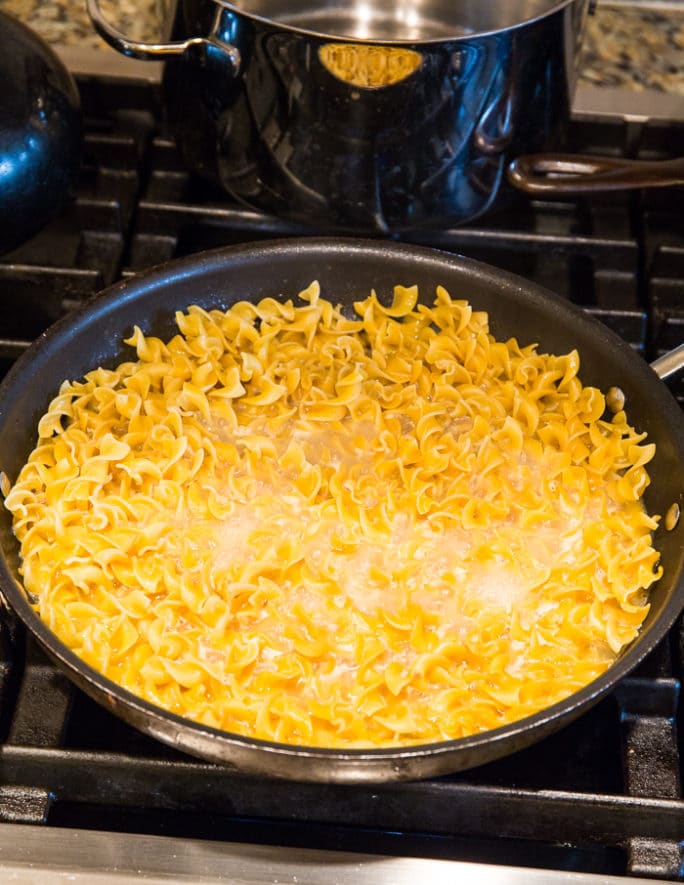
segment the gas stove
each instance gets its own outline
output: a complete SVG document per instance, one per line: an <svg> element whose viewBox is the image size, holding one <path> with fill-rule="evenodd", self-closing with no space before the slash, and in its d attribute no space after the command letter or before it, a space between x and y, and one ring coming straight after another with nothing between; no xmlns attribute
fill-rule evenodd
<svg viewBox="0 0 684 885"><path fill-rule="evenodd" d="M493 877L524 882L595 881L684 880L684 802L682 798L684 629L681 619L658 649L606 699L561 732L515 755L457 775L419 782L370 785L322 785L268 780L192 759L137 732L91 701L51 664L5 609L0 612L0 865L6 882L121 882L141 878L153 882L318 882L491 881ZM86 125L83 167L76 197L64 213L30 241L0 259L0 369L2 373L46 327L108 285L154 264L216 246L262 239L325 233L295 227L232 203L186 171L164 126L158 84L153 80L90 75L79 78ZM547 286L592 312L633 346L641 359L650 360L684 341L684 232L681 187L548 203L521 198L510 208L460 228L414 232L401 238L480 259ZM638 117L581 110L572 121L569 150L654 159L684 155L684 122L660 117ZM684 383L673 388L684 406Z"/></svg>

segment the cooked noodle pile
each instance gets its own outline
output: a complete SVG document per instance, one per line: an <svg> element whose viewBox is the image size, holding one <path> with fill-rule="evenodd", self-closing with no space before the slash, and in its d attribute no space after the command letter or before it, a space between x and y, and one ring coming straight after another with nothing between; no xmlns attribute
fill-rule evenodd
<svg viewBox="0 0 684 885"><path fill-rule="evenodd" d="M397 287L391 307L382 306L374 294L357 303L353 320L321 296L315 282L294 302L239 302L226 312L192 307L177 316L179 334L166 343L135 330L129 341L138 356L112 370L97 368L79 382L65 382L39 425L39 442L6 499L21 546L24 585L50 628L89 665L136 694L177 714L232 732L290 743L334 747L388 746L454 738L498 727L559 701L600 675L636 635L648 611L647 588L661 575L650 535L657 525L640 502L654 450L628 423L624 410L605 417L605 395L578 380L579 355L541 355L535 346L494 340L485 315L439 288L432 307L417 304L417 289Z"/></svg>

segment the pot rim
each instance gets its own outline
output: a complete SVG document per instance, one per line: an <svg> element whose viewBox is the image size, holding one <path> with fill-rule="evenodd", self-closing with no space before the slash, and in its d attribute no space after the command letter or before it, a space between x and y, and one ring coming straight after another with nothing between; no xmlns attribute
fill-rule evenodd
<svg viewBox="0 0 684 885"><path fill-rule="evenodd" d="M591 4L594 0L558 0L551 8L510 25L449 36L444 36L414 39L410 38L385 38L377 39L330 33L312 28L301 27L273 18L245 10L236 2L229 0L211 0L214 4L249 19L261 24L306 37L365 46L398 46L426 47L448 43L462 43L475 39L495 36L520 29L552 16L575 3Z"/></svg>

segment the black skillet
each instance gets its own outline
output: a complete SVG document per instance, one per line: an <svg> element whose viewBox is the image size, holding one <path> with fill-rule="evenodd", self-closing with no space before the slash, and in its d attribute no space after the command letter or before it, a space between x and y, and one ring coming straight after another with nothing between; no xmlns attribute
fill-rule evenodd
<svg viewBox="0 0 684 885"><path fill-rule="evenodd" d="M527 281L480 263L434 250L378 241L310 238L254 244L201 253L153 269L114 286L46 331L14 365L0 387L0 469L14 479L35 443L37 422L62 379L76 379L98 365L112 366L132 355L121 343L136 323L147 333L170 337L174 331L173 312L190 304L226 308L236 299L295 294L317 278L326 297L348 304L375 288L381 298L390 296L394 284L419 284L424 299L431 299L436 284L443 284L454 297L467 299L477 308L489 311L492 331L499 338L518 337L521 343L539 342L543 351L562 353L576 347L582 359L581 380L604 389L616 385L624 391L629 419L658 446L645 501L650 512L664 514L672 504L684 505L684 419L678 404L651 367L623 341L579 308ZM516 723L472 737L406 748L346 751L305 748L252 739L195 724L139 699L93 671L62 644L31 609L18 576L18 548L4 507L0 516L0 585L4 599L47 651L82 690L135 727L190 754L270 776L330 782L381 781L429 777L472 767L522 749L565 725L603 697L654 648L665 635L684 606L684 519L669 532L661 525L655 537L665 575L652 589L651 609L640 635L603 676L562 702Z"/></svg>

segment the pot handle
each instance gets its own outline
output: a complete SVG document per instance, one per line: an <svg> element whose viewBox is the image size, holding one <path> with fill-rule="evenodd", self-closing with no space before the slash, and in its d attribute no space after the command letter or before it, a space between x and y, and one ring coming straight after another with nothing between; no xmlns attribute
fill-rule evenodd
<svg viewBox="0 0 684 885"><path fill-rule="evenodd" d="M220 22L220 14L217 15L212 32L208 37L196 37L181 41L151 43L136 41L129 38L110 24L104 16L99 5L99 0L86 0L87 10L96 31L108 44L121 53L129 57L143 60L160 61L170 57L181 55L189 50L201 53L210 48L217 49L227 56L234 75L238 71L240 64L240 53L236 47L220 38L216 32Z"/></svg>
<svg viewBox="0 0 684 885"><path fill-rule="evenodd" d="M660 161L635 160L567 154L540 153L520 156L508 166L508 179L515 187L531 195L576 194L591 192L662 187L684 184L684 158Z"/></svg>

